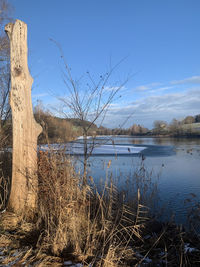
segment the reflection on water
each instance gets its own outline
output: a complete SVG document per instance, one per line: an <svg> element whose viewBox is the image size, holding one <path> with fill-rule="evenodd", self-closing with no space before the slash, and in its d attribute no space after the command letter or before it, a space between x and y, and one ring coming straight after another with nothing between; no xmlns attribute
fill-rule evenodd
<svg viewBox="0 0 200 267"><path fill-rule="evenodd" d="M112 174L112 178L116 180L119 188L125 188L127 179L134 179L134 172L141 162L141 154L145 155L145 165L149 171L153 169L154 174L152 177L152 181L157 181L160 199L160 203L165 207L163 216L168 216L175 214L175 219L177 223L186 223L187 211L184 200L188 198L192 192L198 198L200 194L200 139L154 138L114 137L113 142L117 145L142 146L147 148L140 153L132 155L114 155L106 157L105 155L94 156L90 157L90 175L92 175L97 183L101 180L105 180L105 177ZM110 159L112 163L109 169L106 168ZM112 140L108 140L106 144L112 144ZM157 179L158 174L161 174L159 179ZM131 193L131 186L129 186L129 190Z"/></svg>
<svg viewBox="0 0 200 267"><path fill-rule="evenodd" d="M141 138L137 138L139 139L132 139L130 140L132 144L144 144L144 140Z"/></svg>
<svg viewBox="0 0 200 267"><path fill-rule="evenodd" d="M200 138L184 138L160 137L151 138L143 137L133 137L131 141L134 144L147 144L170 145L178 146L183 145L192 145L197 146L195 145L200 145Z"/></svg>

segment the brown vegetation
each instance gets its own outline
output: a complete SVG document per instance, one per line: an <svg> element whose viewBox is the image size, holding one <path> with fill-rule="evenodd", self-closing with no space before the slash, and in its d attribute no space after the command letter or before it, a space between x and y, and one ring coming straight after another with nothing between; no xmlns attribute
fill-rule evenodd
<svg viewBox="0 0 200 267"><path fill-rule="evenodd" d="M81 179L75 171L69 159L61 152L57 154L40 152L38 162L39 194L37 213L33 221L27 221L25 212L23 217L17 217L12 213L7 212L1 215L0 238L0 248L2 256L0 263L4 265L12 263L34 266L63 266L64 261L69 260L74 263L80 263L84 266L142 266L198 266L200 255L199 241L198 236L189 235L182 229L173 224L163 223L150 219L148 210L142 203L151 202L146 194L150 177L143 164L137 171L138 181L135 188L140 188L128 206L123 202L124 192L119 193L113 183L106 184L101 192L98 192L90 177L92 187L81 187ZM195 248L192 252L188 247ZM144 183L139 180L140 176Z"/></svg>
<svg viewBox="0 0 200 267"><path fill-rule="evenodd" d="M98 127L93 123L91 126L91 122L74 118L63 118L55 117L49 110L45 109L45 108L41 102L39 102L34 108L34 114L36 121L42 125L43 127L43 131L41 135L39 137L39 143L65 143L73 140L77 137L83 135L83 128L88 127L90 127L90 130L88 131L88 135L96 134L97 130L98 132Z"/></svg>
<svg viewBox="0 0 200 267"><path fill-rule="evenodd" d="M77 133L73 128L72 124L63 119L52 116L50 112L49 111L45 111L45 109L40 107L41 106L36 106L34 110L34 114L36 121L41 124L43 128L43 132L40 134L38 142L41 143L48 143L46 142L53 143L64 143L73 140Z"/></svg>
<svg viewBox="0 0 200 267"><path fill-rule="evenodd" d="M135 238L140 240L140 228L142 229L144 218L140 217L143 207L139 202L140 198L138 194L138 208L134 212L124 205L115 188L114 185L106 186L101 195L95 190L89 187L81 187L81 179L75 172L69 159L62 154L45 153L41 152L39 155L38 168L39 190L38 209L38 213L35 219L35 223L30 228L30 221L27 226L26 219L27 215L26 212L21 220L9 213L2 217L2 223L5 227L8 223L16 228L16 239L21 244L25 244L36 248L36 254L29 259L31 261L40 261L40 257L45 253L47 261L47 255L52 255L66 259L72 259L75 261L82 262L86 267L90 262L96 266L121 266L125 260L128 252L128 258L135 253L128 247L130 242ZM22 228L28 228L28 233L22 232Z"/></svg>
<svg viewBox="0 0 200 267"><path fill-rule="evenodd" d="M93 262L98 266L117 266L118 262L123 262L128 241L130 237L140 237L140 229L143 221L139 217L142 207L139 207L138 214L132 212L120 201L118 193L113 185L105 187L101 195L96 190L89 187L81 187L81 180L74 171L69 159L66 159L64 155L47 154L41 153L39 163L39 183L40 187L38 226L41 229L48 229L40 239L40 246L47 250L49 249L54 255L62 255L67 258L72 258L76 261L87 263Z"/></svg>

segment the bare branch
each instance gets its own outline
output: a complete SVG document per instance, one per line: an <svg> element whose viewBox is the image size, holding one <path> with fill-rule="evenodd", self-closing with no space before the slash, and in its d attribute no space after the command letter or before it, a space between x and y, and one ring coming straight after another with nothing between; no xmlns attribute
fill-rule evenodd
<svg viewBox="0 0 200 267"><path fill-rule="evenodd" d="M84 149L84 166L83 183L86 184L87 165L87 161L89 157L90 157L95 146L94 139L92 144L88 148L88 142L87 138L90 132L92 127L97 120L101 120L101 124L102 124L109 109L110 105L115 99L120 90L122 89L129 79L128 77L125 81L116 86L112 86L109 91L108 89L110 84L111 77L114 72L125 59L125 57L112 67L110 63L110 69L102 75L96 81L93 77L88 71L86 77L87 81L86 86L87 87L80 85L83 75L77 82L72 76L71 70L65 59L64 54L62 48L59 43L52 39L50 39L56 46L59 50L64 66L64 70L63 74L64 80L64 84L66 85L67 93L67 97L59 97L59 100L64 104L65 108L65 112L69 111L73 113L73 116L83 122L82 126L83 141ZM86 121L88 123L83 123Z"/></svg>

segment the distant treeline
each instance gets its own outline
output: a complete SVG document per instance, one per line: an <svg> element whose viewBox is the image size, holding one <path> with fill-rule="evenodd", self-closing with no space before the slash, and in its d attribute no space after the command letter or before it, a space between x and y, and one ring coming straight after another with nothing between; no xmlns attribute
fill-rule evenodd
<svg viewBox="0 0 200 267"><path fill-rule="evenodd" d="M181 120L173 119L169 124L166 122L161 120L157 120L154 122L154 126L152 130L150 130L141 125L133 124L130 128L126 129L117 128L113 129L109 129L107 128L101 127L97 130L97 134L100 135L133 135L140 136L144 135L147 136L152 136L152 135L156 136L160 135L165 136L182 136L189 137L191 136L200 137L200 114L199 114L195 116L188 116Z"/></svg>
<svg viewBox="0 0 200 267"><path fill-rule="evenodd" d="M150 133L150 130L140 125L134 124L129 128L128 129L118 128L111 129L103 127L99 127L97 131L97 135L145 135Z"/></svg>
<svg viewBox="0 0 200 267"><path fill-rule="evenodd" d="M187 136L185 137L194 136L200 136L200 114L199 114L195 116L188 116L186 117L182 120L173 119L169 125L167 122L160 120L155 121L154 123L154 127L152 131L152 134L157 135L161 135L180 136Z"/></svg>
<svg viewBox="0 0 200 267"><path fill-rule="evenodd" d="M97 135L119 135L142 136L173 136L178 137L182 136L187 137L200 137L200 114L194 116L188 116L181 120L173 119L170 124L161 120L157 120L154 122L154 126L152 130L150 130L139 124L134 124L127 129L117 128L111 129L104 127L98 127L94 124L91 125L88 135L96 136ZM62 118L56 117L48 111L38 106L34 108L34 114L36 121L42 125L43 131L39 138L38 143L64 143L76 139L77 136L83 135L83 127L92 124L87 121L82 121L78 119L74 118ZM1 128L1 141L1 146L11 146L12 142L12 126L11 119L10 116L5 123L4 121L4 127ZM5 138L6 142L2 142Z"/></svg>

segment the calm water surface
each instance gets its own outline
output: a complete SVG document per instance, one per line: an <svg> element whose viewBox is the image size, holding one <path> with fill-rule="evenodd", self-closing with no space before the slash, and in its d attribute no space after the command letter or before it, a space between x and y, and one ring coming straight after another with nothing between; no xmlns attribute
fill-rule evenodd
<svg viewBox="0 0 200 267"><path fill-rule="evenodd" d="M130 179L135 170L141 163L141 153L145 157L144 164L149 171L153 170L152 180L157 182L158 189L159 203L164 207L163 216L167 216L168 218L173 214L175 214L175 222L185 224L187 215L187 210L184 201L192 196L191 193L196 195L195 199L200 199L200 139L186 139L158 138L124 137L112 137L112 139L106 141L106 145L114 145L118 148L127 149L129 153L134 146L142 148L142 151L135 153L108 154L108 153L98 155L97 153L91 156L89 161L90 165L89 170L96 183L108 176L112 173L112 177L116 182L119 189L126 186L127 177ZM109 170L107 167L108 161L112 161ZM98 142L105 142L102 137Z"/></svg>

